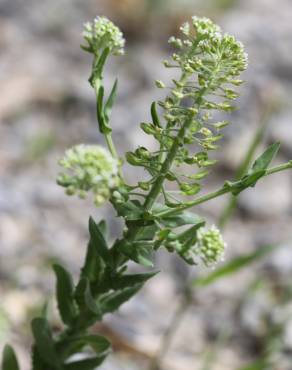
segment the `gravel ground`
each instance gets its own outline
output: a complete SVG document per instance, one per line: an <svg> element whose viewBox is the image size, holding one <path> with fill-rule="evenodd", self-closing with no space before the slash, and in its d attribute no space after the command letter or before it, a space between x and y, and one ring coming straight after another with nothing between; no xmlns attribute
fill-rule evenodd
<svg viewBox="0 0 292 370"><path fill-rule="evenodd" d="M119 74L120 90L113 116L114 135L120 154L140 143L151 148L151 138L142 136L138 123L149 118L149 104L160 95L152 86L155 79L167 80L171 77L161 64L168 52L165 41L181 20L195 13L213 16L228 31L245 42L251 64L245 76L247 83L238 104L241 108L232 115L234 124L227 129L219 164L205 187L206 191L217 188L224 179L232 177L259 124L267 124L263 146L279 139L282 143L278 161L292 159L292 101L292 4L290 0L253 0L231 1L229 10L211 6L212 1L182 5L178 0L169 2L167 7L160 1L155 13L151 13L142 0L104 1L71 1L1 0L0 5L0 74L1 88L0 113L0 282L0 348L7 340L14 344L21 360L23 370L29 370L29 320L39 310L45 299L52 296L54 281L50 266L53 260L60 260L77 276L85 251L88 215L109 220L113 239L121 227L110 208L93 209L91 202L65 197L62 189L55 184L58 159L66 148L76 143L103 143L97 131L94 98L87 81L91 59L79 50L81 24L97 14L105 14L118 20L129 38L128 54L121 59L111 61L106 73L109 86ZM223 280L205 289L194 290L192 302L183 317L168 351L161 362L161 370L234 370L251 360L258 358L267 345L272 348L278 370L292 370L292 306L290 281L292 276L292 176L291 172L272 176L240 196L238 209L226 228L225 237L228 244L227 259L269 244L278 246L272 255L228 279ZM162 272L116 315L107 317L105 328L96 330L110 330L110 337L117 343L115 352L101 370L147 369L159 347L161 339L181 301L181 292L188 279L208 272L205 268L187 269L182 262L162 252L157 257L157 266ZM224 197L197 209L212 222L216 222L228 198ZM271 335L271 328L278 325L282 328L280 335ZM127 168L128 179L135 180L137 172ZM55 307L52 303L52 316L58 326Z"/></svg>

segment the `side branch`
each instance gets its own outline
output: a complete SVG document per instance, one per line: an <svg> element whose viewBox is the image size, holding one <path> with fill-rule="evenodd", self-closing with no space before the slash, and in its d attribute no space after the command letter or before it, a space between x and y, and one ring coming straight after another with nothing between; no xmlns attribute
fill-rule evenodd
<svg viewBox="0 0 292 370"><path fill-rule="evenodd" d="M158 213L158 214L155 215L158 217L164 217L172 215L203 203L228 193L232 192L232 187L228 187L224 185L223 187L215 191L198 198L192 201L186 203L179 207L176 207L175 209ZM290 169L292 169L292 161L288 162L277 166L275 166L267 170L263 176L264 177L271 175L275 173Z"/></svg>

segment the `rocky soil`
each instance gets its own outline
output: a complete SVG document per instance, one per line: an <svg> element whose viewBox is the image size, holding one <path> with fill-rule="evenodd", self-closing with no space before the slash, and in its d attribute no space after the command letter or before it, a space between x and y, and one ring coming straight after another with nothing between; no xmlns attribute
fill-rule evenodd
<svg viewBox="0 0 292 370"><path fill-rule="evenodd" d="M169 51L166 45L168 36L182 20L193 14L212 16L227 30L245 42L251 64L245 75L246 82L237 112L232 115L233 125L227 129L218 165L204 191L215 189L226 179L232 178L258 126L264 123L267 127L261 150L269 143L279 140L283 143L277 161L292 159L292 4L290 0L241 0L213 2L172 0L168 2L135 0L41 1L1 0L0 5L0 80L1 86L0 119L0 348L7 341L13 343L19 355L23 370L29 370L30 319L54 293L54 279L50 266L53 260L60 260L77 276L85 252L88 215L109 220L113 239L122 227L110 208L94 209L91 202L66 197L55 181L58 170L57 162L65 148L77 143L102 143L95 121L95 101L87 81L91 59L80 50L82 23L98 14L104 14L116 20L126 32L129 42L126 57L112 60L105 75L109 85L119 76L120 90L113 116L114 137L120 154L140 144L151 147L151 139L140 132L139 122L149 119L149 104L160 95L152 83L157 78L167 81L171 77L161 64ZM238 209L224 231L228 247L226 260L267 245L277 246L273 254L229 279L225 279L205 289L194 289L193 299L183 316L167 352L161 361L161 370L234 370L260 357L268 348L277 365L274 370L292 370L292 305L291 288L292 266L292 172L269 177L240 196ZM181 301L183 288L190 279L207 273L206 268L187 269L181 261L162 252L157 257L157 266L162 272L116 315L108 317L105 326L95 328L110 334L116 351L100 369L105 370L127 370L148 369L161 345L161 340ZM215 224L229 198L224 197L197 209ZM59 324L54 302L50 307L57 328ZM138 173L127 167L128 178L134 181Z"/></svg>

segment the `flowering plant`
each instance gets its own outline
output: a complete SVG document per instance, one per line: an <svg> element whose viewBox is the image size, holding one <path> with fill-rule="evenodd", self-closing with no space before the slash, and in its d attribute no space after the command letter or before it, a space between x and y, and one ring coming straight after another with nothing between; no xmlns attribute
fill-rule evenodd
<svg viewBox="0 0 292 370"><path fill-rule="evenodd" d="M128 184L122 173L122 161L117 154L112 137L110 118L117 91L117 79L107 97L103 83L103 70L109 56L123 54L125 41L120 30L105 17L98 17L91 23L84 24L84 44L82 48L93 55L93 65L89 81L96 95L97 117L100 133L104 136L108 149L91 145L78 145L68 150L60 163L63 168L57 179L58 184L64 187L68 195L77 195L83 199L90 192L97 207L108 200L124 223L123 234L109 247L106 222L89 219L89 231L90 237L84 264L78 282L74 284L70 273L61 265L55 264L57 302L64 328L61 332L53 332L46 315L32 320L34 342L32 353L32 370L90 370L96 368L104 361L110 350L110 343L105 337L91 334L89 329L96 322L102 320L104 315L115 311L142 288L143 284L155 275L154 271L135 274L127 273L128 262L133 261L147 268L153 268L153 255L160 247L176 253L189 264L194 265L201 261L207 266L213 266L224 257L225 245L221 233L215 226L207 227L203 218L187 210L197 205L227 193L237 196L243 190L254 185L263 177L292 167L292 161L268 168L279 148L279 143L272 144L254 163L250 170L236 181L227 181L216 191L199 196L202 187L201 180L207 177L211 167L216 163L210 153L218 148L218 144L223 135L223 128L230 122L216 119L216 112L231 112L234 108L233 102L238 96L237 87L243 83L239 76L247 68L247 57L243 45L232 36L223 33L210 19L193 17L191 23L185 23L181 28L182 38L171 37L169 41L176 51L170 60L164 61L165 68L177 68L180 72L180 77L173 80L164 100L152 103L150 110L152 121L140 123L142 130L158 142L158 150L153 151L141 146L124 156L131 166L143 167L148 174L136 184ZM7 345L4 350L2 370L20 370L12 347ZM167 84L157 79L156 86L165 90Z"/></svg>

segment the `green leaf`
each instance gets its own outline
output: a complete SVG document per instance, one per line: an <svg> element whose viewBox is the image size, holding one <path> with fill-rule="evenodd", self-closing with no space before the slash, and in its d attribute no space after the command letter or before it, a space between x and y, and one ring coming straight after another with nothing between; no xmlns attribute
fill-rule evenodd
<svg viewBox="0 0 292 370"><path fill-rule="evenodd" d="M104 354L104 353L109 351L111 347L111 342L110 344L109 340L102 336L96 335L86 335L84 336L79 338L75 338L74 341L79 341L83 346L86 345L90 346L95 352L97 354Z"/></svg>
<svg viewBox="0 0 292 370"><path fill-rule="evenodd" d="M104 108L104 113L105 119L108 123L109 120L113 105L115 101L116 97L118 84L118 80L116 79L110 94L108 98Z"/></svg>
<svg viewBox="0 0 292 370"><path fill-rule="evenodd" d="M48 365L42 359L35 345L33 345L32 350L32 370L47 370Z"/></svg>
<svg viewBox="0 0 292 370"><path fill-rule="evenodd" d="M153 266L153 258L152 253L153 255L152 247L151 249L148 245L146 246L139 245L139 248L137 248L137 255L135 260L134 258L134 261L142 265L142 266L152 268Z"/></svg>
<svg viewBox="0 0 292 370"><path fill-rule="evenodd" d="M97 367L102 364L102 363L106 357L106 355L102 356L88 359L72 362L67 364L63 366L64 370L93 370Z"/></svg>
<svg viewBox="0 0 292 370"><path fill-rule="evenodd" d="M133 261L146 267L153 267L152 256L152 248L154 244L154 242L152 246L147 245L143 245L143 242L147 243L148 241L138 241L134 243L130 243L123 239L124 240L119 240L116 244L116 246L120 252L124 253L127 257Z"/></svg>
<svg viewBox="0 0 292 370"><path fill-rule="evenodd" d="M97 61L97 63L95 67L94 68L94 77L97 78L101 78L104 66L108 56L109 56L110 50L109 48L105 48L101 55Z"/></svg>
<svg viewBox="0 0 292 370"><path fill-rule="evenodd" d="M157 111L156 106L156 102L153 102L151 105L151 114L152 120L154 125L158 127L161 127L161 125Z"/></svg>
<svg viewBox="0 0 292 370"><path fill-rule="evenodd" d="M90 282L99 282L102 278L104 267L104 263L102 259L99 254L97 246L92 237L91 236L88 244L85 261L84 265L81 270L81 278L88 278ZM98 225L98 227L104 238L105 238L105 229L104 221L101 221Z"/></svg>
<svg viewBox="0 0 292 370"><path fill-rule="evenodd" d="M226 277L235 273L248 266L252 263L261 259L267 255L275 250L275 247L271 246L268 246L257 249L256 251L233 259L209 274L207 276L196 279L192 282L195 287L201 287L206 286L213 283L218 280Z"/></svg>
<svg viewBox="0 0 292 370"><path fill-rule="evenodd" d="M97 250L98 255L100 256L107 265L112 263L111 262L111 258L107 244L103 234L101 224L97 225L94 221L92 217L90 217L89 222L89 227L90 239L91 237L90 243L94 243L93 244Z"/></svg>
<svg viewBox="0 0 292 370"><path fill-rule="evenodd" d="M186 230L177 236L177 239L182 243L184 243L190 240L192 241L192 245L194 245L197 238L196 235L197 230L201 228L201 227L205 225L205 221L202 220L202 222L200 222Z"/></svg>
<svg viewBox="0 0 292 370"><path fill-rule="evenodd" d="M153 273L135 274L118 276L113 279L112 284L112 288L115 290L119 290L135 286L137 284L143 284L150 279L155 276L158 272L151 272Z"/></svg>
<svg viewBox="0 0 292 370"><path fill-rule="evenodd" d="M132 287L117 291L107 294L100 299L99 301L101 308L103 314L109 313L117 310L121 305L127 301L133 296L142 288L143 284L137 284Z"/></svg>
<svg viewBox="0 0 292 370"><path fill-rule="evenodd" d="M57 353L55 349L54 343L48 321L43 318L35 318L32 322L31 327L32 325L32 331L35 341L36 349L41 359L46 363L52 367L52 369L61 369Z"/></svg>
<svg viewBox="0 0 292 370"><path fill-rule="evenodd" d="M223 185L230 190L233 195L237 195L245 189L249 187L255 186L257 182L261 177L265 176L267 169L269 165L277 153L279 149L280 145L279 143L274 143L259 157L257 159L254 163L252 167L245 176L242 177L239 181L233 182L227 182Z"/></svg>
<svg viewBox="0 0 292 370"><path fill-rule="evenodd" d="M6 344L3 351L3 356L2 361L1 370L19 370L19 367L16 355L15 354L14 350L10 345Z"/></svg>
<svg viewBox="0 0 292 370"><path fill-rule="evenodd" d="M274 158L279 150L280 146L280 143L275 143L271 145L270 145L262 155L256 159L252 167L252 172L254 172L262 170L266 170L271 162Z"/></svg>
<svg viewBox="0 0 292 370"><path fill-rule="evenodd" d="M205 222L202 218L197 215L190 212L184 212L176 215L174 214L170 216L164 217L161 218L161 223L166 227L173 228L186 225L193 225L202 226L206 223Z"/></svg>
<svg viewBox="0 0 292 370"><path fill-rule="evenodd" d="M140 228L139 233L136 238L137 241L145 240L146 241L152 241L154 238L156 233L159 229L159 227L155 224L153 223L148 226L141 225L144 226Z"/></svg>
<svg viewBox="0 0 292 370"><path fill-rule="evenodd" d="M97 99L97 108L96 110L97 114L97 118L100 132L104 134L110 133L112 131L110 127L109 127L105 118L104 111L103 103L104 95L104 87L102 86L100 86L98 90Z"/></svg>
<svg viewBox="0 0 292 370"><path fill-rule="evenodd" d="M70 274L61 265L55 264L53 268L55 272L57 281L56 283L57 297L58 308L62 319L64 323L68 325L72 325L77 315L77 308L74 299L74 290L72 278Z"/></svg>
<svg viewBox="0 0 292 370"><path fill-rule="evenodd" d="M105 220L101 220L97 225L105 240L107 237L107 227L106 222Z"/></svg>
<svg viewBox="0 0 292 370"><path fill-rule="evenodd" d="M118 216L123 217L127 220L131 221L140 220L142 217L144 212L143 208L132 201L128 201L121 204L115 204L115 208L117 212Z"/></svg>
<svg viewBox="0 0 292 370"><path fill-rule="evenodd" d="M90 314L88 318L90 321L93 319L93 315L96 320L100 320L102 315L101 309L97 303L92 295L89 280L85 278L82 278L79 282L76 288L75 293L75 298L81 310L85 308L87 309ZM84 319L86 319L85 316Z"/></svg>
<svg viewBox="0 0 292 370"><path fill-rule="evenodd" d="M76 353L80 353L85 346L90 346L98 356L102 356L110 352L111 344L105 337L97 335L85 335L78 337L70 337L60 342L59 343L59 352L62 352L63 358L67 358L71 356Z"/></svg>
<svg viewBox="0 0 292 370"><path fill-rule="evenodd" d="M174 209L172 208L160 203L155 203L152 208L153 214L153 219L158 219L167 227L173 228L189 224L193 224L194 225L202 222L203 220L201 217L191 212L185 211L186 212L179 211L169 216L159 216L160 213L163 213Z"/></svg>

